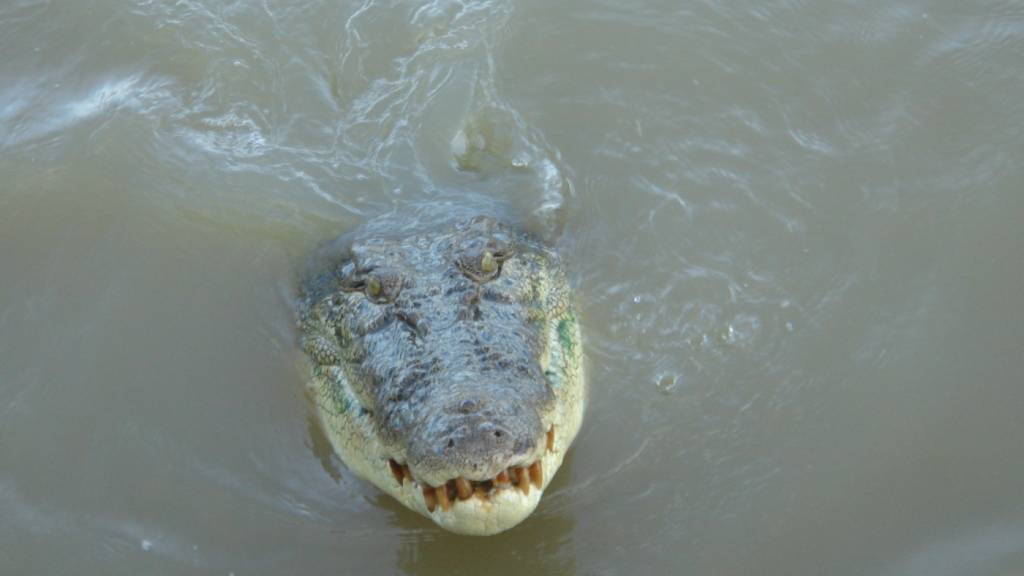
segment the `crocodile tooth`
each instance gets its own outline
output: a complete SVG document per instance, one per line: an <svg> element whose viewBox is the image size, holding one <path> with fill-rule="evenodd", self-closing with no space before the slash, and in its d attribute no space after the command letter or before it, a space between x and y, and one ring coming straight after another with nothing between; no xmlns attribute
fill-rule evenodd
<svg viewBox="0 0 1024 576"><path fill-rule="evenodd" d="M438 486L435 490L436 497L441 506L442 510L447 512L451 507L451 502L449 499L447 491L447 484Z"/></svg>
<svg viewBox="0 0 1024 576"><path fill-rule="evenodd" d="M504 470L500 471L495 478L494 483L503 485L509 483L509 477L508 473Z"/></svg>
<svg viewBox="0 0 1024 576"><path fill-rule="evenodd" d="M472 496L473 490L469 481L460 476L455 481L455 485L458 495L459 500L466 500Z"/></svg>
<svg viewBox="0 0 1024 576"><path fill-rule="evenodd" d="M541 460L538 460L530 466L529 471L530 478L534 486L539 489L542 487L543 477L543 473Z"/></svg>
<svg viewBox="0 0 1024 576"><path fill-rule="evenodd" d="M511 467L507 469L507 474L509 481L512 485L516 485L518 483L517 468Z"/></svg>
<svg viewBox="0 0 1024 576"><path fill-rule="evenodd" d="M525 495L529 495L529 473L526 467L521 467L516 470L517 476L517 482L519 490Z"/></svg>
<svg viewBox="0 0 1024 576"><path fill-rule="evenodd" d="M554 451L555 437L555 427L552 423L552 425L547 433L546 444L547 451L552 452Z"/></svg>
<svg viewBox="0 0 1024 576"><path fill-rule="evenodd" d="M407 465L402 467L402 471L403 479L411 482L415 482L410 469Z"/></svg>
<svg viewBox="0 0 1024 576"><path fill-rule="evenodd" d="M399 485L401 485L403 481L403 467L398 464L393 458L388 460L389 467L393 476L394 476Z"/></svg>
<svg viewBox="0 0 1024 576"><path fill-rule="evenodd" d="M480 499L484 501L489 501L489 496L488 491L487 491L481 487L476 487L473 492L473 496Z"/></svg>
<svg viewBox="0 0 1024 576"><path fill-rule="evenodd" d="M422 486L422 492L425 503L427 508L429 512L433 512L437 505L437 500L435 496L434 488L427 485Z"/></svg>

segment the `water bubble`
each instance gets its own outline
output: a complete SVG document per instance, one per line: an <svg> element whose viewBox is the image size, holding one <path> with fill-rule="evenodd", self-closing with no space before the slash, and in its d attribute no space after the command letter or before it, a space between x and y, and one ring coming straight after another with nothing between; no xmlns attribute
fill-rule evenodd
<svg viewBox="0 0 1024 576"><path fill-rule="evenodd" d="M655 384L659 391L667 394L672 392L678 385L681 378L678 374L672 373L663 373L655 376Z"/></svg>
<svg viewBox="0 0 1024 576"><path fill-rule="evenodd" d="M748 315L738 315L727 325L720 336L720 340L725 344L742 346L750 344L755 338L760 327L760 322L756 317Z"/></svg>
<svg viewBox="0 0 1024 576"><path fill-rule="evenodd" d="M151 541L144 538L141 542L141 549L144 551L149 551L152 549L152 545L153 545Z"/></svg>

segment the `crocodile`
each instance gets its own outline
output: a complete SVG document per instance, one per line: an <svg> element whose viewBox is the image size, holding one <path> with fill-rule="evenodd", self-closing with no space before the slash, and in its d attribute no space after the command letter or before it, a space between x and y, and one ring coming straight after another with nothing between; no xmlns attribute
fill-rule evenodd
<svg viewBox="0 0 1024 576"><path fill-rule="evenodd" d="M581 426L586 398L580 328L568 281L557 254L534 237L491 216L479 215L428 226L403 222L401 213L377 218L328 245L300 286L297 305L300 343L307 359L309 391L328 439L348 468L409 508L453 532L472 535L493 535L517 525L533 512Z"/></svg>

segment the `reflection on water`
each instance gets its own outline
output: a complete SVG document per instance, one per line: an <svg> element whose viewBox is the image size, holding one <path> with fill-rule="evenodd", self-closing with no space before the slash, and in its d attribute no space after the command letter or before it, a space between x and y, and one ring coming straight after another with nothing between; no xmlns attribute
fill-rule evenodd
<svg viewBox="0 0 1024 576"><path fill-rule="evenodd" d="M577 565L568 542L575 522L567 516L547 517L543 523L532 530L525 528L513 547L499 538L476 539L468 540L453 534L435 531L415 533L402 539L397 556L397 565L406 574L430 573L435 574L488 572L505 567L529 573L577 574Z"/></svg>
<svg viewBox="0 0 1024 576"><path fill-rule="evenodd" d="M1024 570L1024 467L1015 455L1024 431L1019 288L1024 281L1020 150L1024 149L1024 10L1012 2L735 2L472 0L217 3L194 0L74 3L17 0L0 5L0 461L0 572L93 574L476 573L617 574L639 569L664 574L1013 574ZM572 453L533 517L504 535L483 541L446 534L352 476L331 451L312 416L295 348L291 300L296 282L316 247L374 215L398 208L421 222L483 203L549 241L564 256L577 289L592 390L588 418Z"/></svg>
<svg viewBox="0 0 1024 576"><path fill-rule="evenodd" d="M315 412L314 407L310 405L308 419L309 449L320 462L323 469L336 483L341 482L343 465L335 454L332 446Z"/></svg>

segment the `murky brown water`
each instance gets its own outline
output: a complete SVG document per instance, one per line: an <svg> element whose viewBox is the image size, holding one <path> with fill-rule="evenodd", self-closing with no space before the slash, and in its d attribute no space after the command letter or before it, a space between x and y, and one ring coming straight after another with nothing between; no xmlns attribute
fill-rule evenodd
<svg viewBox="0 0 1024 576"><path fill-rule="evenodd" d="M885 2L645 1L223 2L5 0L0 6L0 574L760 574L1004 575L1024 573L1024 231L1024 3L1018 1L900 0ZM414 201L461 202L472 194L497 199L526 226L552 239L571 262L587 338L593 404L573 453L534 517L498 538L469 539L444 533L352 477L328 449L304 397L288 303L296 274L313 247L376 213Z"/></svg>

